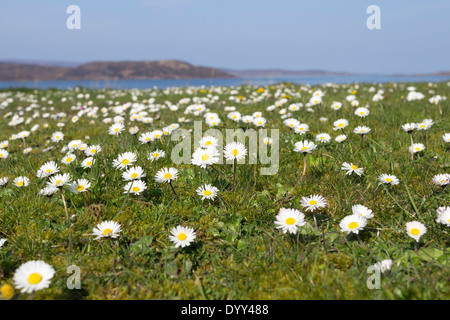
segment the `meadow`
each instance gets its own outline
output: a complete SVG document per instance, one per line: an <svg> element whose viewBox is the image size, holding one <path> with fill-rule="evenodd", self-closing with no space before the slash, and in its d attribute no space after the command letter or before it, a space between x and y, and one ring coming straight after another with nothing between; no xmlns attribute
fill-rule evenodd
<svg viewBox="0 0 450 320"><path fill-rule="evenodd" d="M0 294L6 299L392 299L448 299L450 274L449 232L450 220L450 100L450 83L332 84L311 86L286 83L264 86L110 90L78 89L62 90L0 89L0 238L5 239L0 248ZM246 141L243 165L233 158L239 149L223 150L227 142L222 140L215 150L208 149L210 163L193 148L188 156L194 163L173 163L172 152L179 141L190 138L192 146L199 143L194 135L187 135L197 120L202 122L203 131L213 128L251 130L278 129L279 138L262 140L271 154L278 149L279 167L274 174L261 174L261 169L270 166L260 162L249 164L251 146ZM24 270L18 271L21 266L32 260L44 261L52 269ZM68 279L78 271L80 288L69 288ZM163 172L156 177L163 168L176 168L179 174ZM232 162L218 163L226 153ZM180 231L173 231L178 226L193 228ZM206 184L210 191L198 190ZM118 224L100 225L112 220Z"/></svg>

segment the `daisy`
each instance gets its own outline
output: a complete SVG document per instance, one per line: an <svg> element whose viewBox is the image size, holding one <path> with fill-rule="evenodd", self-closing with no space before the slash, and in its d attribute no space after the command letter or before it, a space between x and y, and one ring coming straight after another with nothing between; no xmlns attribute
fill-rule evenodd
<svg viewBox="0 0 450 320"><path fill-rule="evenodd" d="M64 174L57 174L49 178L49 182L47 182L47 185L50 186L58 187L62 187L70 182L71 180L70 174L66 173Z"/></svg>
<svg viewBox="0 0 450 320"><path fill-rule="evenodd" d="M309 132L309 125L301 123L302 124L300 124L296 127L294 128L294 132L299 134L302 135L306 133L308 130Z"/></svg>
<svg viewBox="0 0 450 320"><path fill-rule="evenodd" d="M98 145L91 145L93 146L88 146L84 151L84 152L88 157L92 156L96 154L102 150L100 146Z"/></svg>
<svg viewBox="0 0 450 320"><path fill-rule="evenodd" d="M364 135L370 133L371 129L369 127L365 126L359 126L357 127L352 131L356 134Z"/></svg>
<svg viewBox="0 0 450 320"><path fill-rule="evenodd" d="M226 145L224 149L224 157L225 157L227 161L239 160L243 159L246 155L247 153L247 149L246 149L244 144L237 142L231 142Z"/></svg>
<svg viewBox="0 0 450 320"><path fill-rule="evenodd" d="M47 162L43 165L40 168L37 172L37 174L38 178L42 178L47 177L56 173L60 171L60 170L56 162L52 161L48 161L50 162Z"/></svg>
<svg viewBox="0 0 450 320"><path fill-rule="evenodd" d="M139 179L140 179L146 176L143 170L140 166L136 166L130 168L124 172L123 172L122 176L123 180L128 181Z"/></svg>
<svg viewBox="0 0 450 320"><path fill-rule="evenodd" d="M92 158L94 157L87 157L86 160L85 158L81 164L82 167L84 168L88 168L92 166L95 162L96 161Z"/></svg>
<svg viewBox="0 0 450 320"><path fill-rule="evenodd" d="M439 186L443 187L449 184L450 182L450 174L437 174L432 178L432 182L437 186Z"/></svg>
<svg viewBox="0 0 450 320"><path fill-rule="evenodd" d="M33 148L29 147L23 150L24 155L25 154L29 153L33 150L31 149Z"/></svg>
<svg viewBox="0 0 450 320"><path fill-rule="evenodd" d="M305 225L306 223L304 219L305 217L303 213L296 209L291 209L281 208L276 218L275 224L277 225L276 229L281 229L284 234L288 232L292 234L296 233L300 227Z"/></svg>
<svg viewBox="0 0 450 320"><path fill-rule="evenodd" d="M303 153L303 154L310 153L315 150L317 146L313 142L306 140L298 142L297 141L294 145L294 150L292 151L296 152Z"/></svg>
<svg viewBox="0 0 450 320"><path fill-rule="evenodd" d="M364 168L359 168L355 165L352 163L350 163L344 162L342 168L340 169L345 170L347 170L346 174L349 175L353 173L354 172L359 176L361 176L363 173Z"/></svg>
<svg viewBox="0 0 450 320"><path fill-rule="evenodd" d="M428 130L434 123L432 119L424 119L422 123L416 124L418 130Z"/></svg>
<svg viewBox="0 0 450 320"><path fill-rule="evenodd" d="M231 112L226 116L230 119L237 122L238 121L241 119L241 114L237 111L233 111L235 112Z"/></svg>
<svg viewBox="0 0 450 320"><path fill-rule="evenodd" d="M374 216L372 210L362 205L358 204L352 206L352 213L355 215L360 216L366 219L374 218L372 217Z"/></svg>
<svg viewBox="0 0 450 320"><path fill-rule="evenodd" d="M153 162L154 161L158 160L160 158L164 158L165 156L165 152L161 150L157 149L159 150L155 150L155 151L148 154L147 159Z"/></svg>
<svg viewBox="0 0 450 320"><path fill-rule="evenodd" d="M387 259L376 263L374 266L375 267L379 269L382 273L384 273L392 268L393 261L391 259Z"/></svg>
<svg viewBox="0 0 450 320"><path fill-rule="evenodd" d="M423 144L419 143L413 143L415 144L411 144L413 145L409 147L409 152L411 153L415 153L423 151L425 148L425 146Z"/></svg>
<svg viewBox="0 0 450 320"><path fill-rule="evenodd" d="M287 126L293 129L299 125L300 125L300 122L298 120L291 118L287 119L282 122Z"/></svg>
<svg viewBox="0 0 450 320"><path fill-rule="evenodd" d="M0 159L6 159L8 157L9 153L6 149L0 149Z"/></svg>
<svg viewBox="0 0 450 320"><path fill-rule="evenodd" d="M338 135L335 139L336 142L340 142L340 143L345 141L347 138L348 137L344 134L340 135Z"/></svg>
<svg viewBox="0 0 450 320"><path fill-rule="evenodd" d="M333 102L333 105L332 103L331 108L335 110L339 110L342 106L342 103L340 102Z"/></svg>
<svg viewBox="0 0 450 320"><path fill-rule="evenodd" d="M263 143L269 145L273 144L274 140L272 138L266 137L263 139Z"/></svg>
<svg viewBox="0 0 450 320"><path fill-rule="evenodd" d="M301 205L308 211L312 211L313 213L316 209L323 208L327 205L326 199L319 195L312 195L308 197L303 197L301 200Z"/></svg>
<svg viewBox="0 0 450 320"><path fill-rule="evenodd" d="M207 165L212 165L219 162L219 154L215 147L210 147L205 149L201 147L200 147L195 150L195 151L192 156L192 158L191 163L195 165L199 166L202 168L206 168Z"/></svg>
<svg viewBox="0 0 450 320"><path fill-rule="evenodd" d="M95 240L105 237L108 237L115 238L119 237L119 233L122 231L120 226L117 222L111 221L106 221L99 224L94 228L93 227L93 231L92 235L96 236Z"/></svg>
<svg viewBox="0 0 450 320"><path fill-rule="evenodd" d="M16 177L13 181L13 184L18 187L24 187L28 186L30 179L24 176L18 176L20 177Z"/></svg>
<svg viewBox="0 0 450 320"><path fill-rule="evenodd" d="M405 132L412 133L417 127L415 123L407 123L403 125L402 124L402 128Z"/></svg>
<svg viewBox="0 0 450 320"><path fill-rule="evenodd" d="M348 126L349 123L348 122L346 119L338 119L340 120L336 120L333 124L334 126L333 130L335 131L341 129L343 129Z"/></svg>
<svg viewBox="0 0 450 320"><path fill-rule="evenodd" d="M123 169L131 165L135 162L136 162L137 158L136 154L135 154L131 152L127 152L120 154L118 157L118 159L113 160L113 166L118 169Z"/></svg>
<svg viewBox="0 0 450 320"><path fill-rule="evenodd" d="M359 234L359 231L363 230L366 225L367 225L367 221L366 218L362 217L363 216L353 214L345 217L342 219L339 225L342 231L348 233L352 233Z"/></svg>
<svg viewBox="0 0 450 320"><path fill-rule="evenodd" d="M156 139L161 139L161 138L163 135L163 131L159 130L155 130L151 133L152 135L152 139L151 139L152 141Z"/></svg>
<svg viewBox="0 0 450 320"><path fill-rule="evenodd" d="M325 133L321 133L317 135L316 134L315 140L318 142L324 143L328 143L331 139L331 136L329 134Z"/></svg>
<svg viewBox="0 0 450 320"><path fill-rule="evenodd" d="M7 140L3 140L5 141L1 141L0 144L0 149L4 149L8 148L9 144L9 141Z"/></svg>
<svg viewBox="0 0 450 320"><path fill-rule="evenodd" d="M89 181L85 179L79 179L70 184L69 187L70 191L76 194L81 192L85 192L89 189L91 185Z"/></svg>
<svg viewBox="0 0 450 320"><path fill-rule="evenodd" d="M52 142L56 142L55 143L63 140L64 138L64 134L62 132L58 131L56 132L54 132L51 137Z"/></svg>
<svg viewBox="0 0 450 320"><path fill-rule="evenodd" d="M68 164L72 162L76 159L76 156L73 154L69 153L62 159L62 163Z"/></svg>
<svg viewBox="0 0 450 320"><path fill-rule="evenodd" d="M420 222L416 221L412 221L414 222L410 222L406 223L406 228L407 234L417 242L419 241L422 236L426 233L427 229L425 225Z"/></svg>
<svg viewBox="0 0 450 320"><path fill-rule="evenodd" d="M70 151L75 151L73 150L78 149L78 147L82 144L84 143L80 140L73 140L67 145Z"/></svg>
<svg viewBox="0 0 450 320"><path fill-rule="evenodd" d="M0 249L2 247L7 240L5 239L0 239Z"/></svg>
<svg viewBox="0 0 450 320"><path fill-rule="evenodd" d="M447 133L443 135L442 138L445 142L449 143L450 141L450 133Z"/></svg>
<svg viewBox="0 0 450 320"><path fill-rule="evenodd" d="M146 190L147 186L146 187L146 183L141 180L135 180L130 182L123 188L125 189L124 193L126 193L130 192L136 194L134 195L138 195L141 193Z"/></svg>
<svg viewBox="0 0 450 320"><path fill-rule="evenodd" d="M43 261L37 260L35 261L29 261L21 265L15 272L13 278L14 284L16 288L21 289L21 293L30 293L46 288L50 285L50 281L53 277L55 273L53 267Z"/></svg>
<svg viewBox="0 0 450 320"><path fill-rule="evenodd" d="M248 124L253 122L254 118L252 116L248 115L244 116L241 119L241 121Z"/></svg>
<svg viewBox="0 0 450 320"><path fill-rule="evenodd" d="M118 135L122 132L124 131L125 127L122 123L113 123L115 124L111 125L108 131L109 134L112 135Z"/></svg>
<svg viewBox="0 0 450 320"><path fill-rule="evenodd" d="M159 183L163 183L165 182L169 183L173 180L176 180L178 176L178 170L174 168L170 167L172 168L164 168L158 171L155 176L155 181Z"/></svg>
<svg viewBox="0 0 450 320"><path fill-rule="evenodd" d="M379 181L385 184L396 185L400 184L399 183L399 179L394 175L385 174L381 174L378 178Z"/></svg>
<svg viewBox="0 0 450 320"><path fill-rule="evenodd" d="M205 184L196 189L197 194L202 197L202 200L208 199L210 200L214 200L215 196L216 197L219 190L219 189L211 185L207 184Z"/></svg>
<svg viewBox="0 0 450 320"><path fill-rule="evenodd" d="M194 240L196 237L195 233L193 229L189 227L177 226L171 230L171 234L168 238L174 243L176 248L181 246L183 248L190 245Z"/></svg>
<svg viewBox="0 0 450 320"><path fill-rule="evenodd" d="M252 122L255 126L260 127L264 127L267 121L265 118L261 117L255 117Z"/></svg>
<svg viewBox="0 0 450 320"><path fill-rule="evenodd" d="M440 207L437 212L438 214L436 221L437 223L441 223L447 226L448 227L450 227L450 207Z"/></svg>
<svg viewBox="0 0 450 320"><path fill-rule="evenodd" d="M364 107L360 107L355 110L355 115L356 115L362 118L368 116L370 112L368 111L370 110Z"/></svg>
<svg viewBox="0 0 450 320"><path fill-rule="evenodd" d="M139 141L142 143L140 144L145 144L150 142L153 141L154 138L152 132L145 132L147 133L142 133L139 138Z"/></svg>
<svg viewBox="0 0 450 320"><path fill-rule="evenodd" d="M39 194L47 196L51 196L52 195L59 191L59 188L55 186L51 185L48 186L44 188L39 191Z"/></svg>
<svg viewBox="0 0 450 320"><path fill-rule="evenodd" d="M2 177L4 178L0 178L0 186L4 186L8 183L9 179L8 177Z"/></svg>

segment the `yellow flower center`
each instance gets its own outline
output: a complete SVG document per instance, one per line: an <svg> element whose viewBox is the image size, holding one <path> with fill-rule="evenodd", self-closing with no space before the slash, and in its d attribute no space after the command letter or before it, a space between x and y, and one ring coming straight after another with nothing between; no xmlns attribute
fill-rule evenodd
<svg viewBox="0 0 450 320"><path fill-rule="evenodd" d="M307 147L302 147L303 152L304 151L308 149Z"/></svg>
<svg viewBox="0 0 450 320"><path fill-rule="evenodd" d="M295 125L292 123L291 122L290 127L293 127Z"/></svg>
<svg viewBox="0 0 450 320"><path fill-rule="evenodd" d="M213 143L210 141L206 141L205 145L210 145Z"/></svg>
<svg viewBox="0 0 450 320"><path fill-rule="evenodd" d="M115 132L118 132L119 130L119 128L117 128L116 127Z"/></svg>
<svg viewBox="0 0 450 320"><path fill-rule="evenodd" d="M150 138L148 137L144 140L149 141L150 141Z"/></svg>
<svg viewBox="0 0 450 320"><path fill-rule="evenodd" d="M132 188L134 189L133 190L134 192L138 192L140 189L140 188L136 186Z"/></svg>
<svg viewBox="0 0 450 320"><path fill-rule="evenodd" d="M340 124L337 126L342 127L345 125L343 123L338 123Z"/></svg>
<svg viewBox="0 0 450 320"><path fill-rule="evenodd" d="M0 296L6 299L11 299L14 295L14 289L11 285L5 284L0 289Z"/></svg>
<svg viewBox="0 0 450 320"><path fill-rule="evenodd" d="M86 164L87 166L91 166L92 164L91 160L90 162L89 160Z"/></svg>
<svg viewBox="0 0 450 320"><path fill-rule="evenodd" d="M70 158L69 156L66 160L66 162L71 162L72 160L71 156Z"/></svg>
<svg viewBox="0 0 450 320"><path fill-rule="evenodd" d="M61 180L57 180L55 183L57 187L58 186L62 184Z"/></svg>
<svg viewBox="0 0 450 320"><path fill-rule="evenodd" d="M322 140L326 138L324 137L319 138L322 139Z"/></svg>
<svg viewBox="0 0 450 320"><path fill-rule="evenodd" d="M385 181L390 182L392 182L392 179L390 178L386 178Z"/></svg>
<svg viewBox="0 0 450 320"><path fill-rule="evenodd" d="M420 151L420 148L418 147L415 148L416 151Z"/></svg>
<svg viewBox="0 0 450 320"><path fill-rule="evenodd" d="M347 226L351 229L354 229L358 227L358 223L356 222L352 222Z"/></svg>
<svg viewBox="0 0 450 320"><path fill-rule="evenodd" d="M231 150L233 151L231 152L233 156L237 156L239 152L237 149L233 149L235 150Z"/></svg>
<svg viewBox="0 0 450 320"><path fill-rule="evenodd" d="M170 173L166 173L164 176L164 177L166 180L171 179L172 175Z"/></svg>
<svg viewBox="0 0 450 320"><path fill-rule="evenodd" d="M360 112L360 115L364 115L364 112Z"/></svg>
<svg viewBox="0 0 450 320"><path fill-rule="evenodd" d="M158 138L161 136L158 134L156 134L155 137Z"/></svg>
<svg viewBox="0 0 450 320"><path fill-rule="evenodd" d="M359 168L355 165L352 165L351 168L352 170L356 170Z"/></svg>
<svg viewBox="0 0 450 320"><path fill-rule="evenodd" d="M113 233L111 229L107 228L109 229L105 229L103 232L104 237L105 236L112 235L112 233Z"/></svg>
<svg viewBox="0 0 450 320"><path fill-rule="evenodd" d="M127 159L123 159L122 161L122 165L126 165L129 164L129 160Z"/></svg>
<svg viewBox="0 0 450 320"><path fill-rule="evenodd" d="M91 152L91 154L95 154L96 153L96 149L92 149Z"/></svg>
<svg viewBox="0 0 450 320"><path fill-rule="evenodd" d="M155 153L154 152L153 157L157 158L155 157L159 157L159 153Z"/></svg>
<svg viewBox="0 0 450 320"><path fill-rule="evenodd" d="M286 219L286 223L287 225L291 225L295 223L295 219L291 217Z"/></svg>
<svg viewBox="0 0 450 320"><path fill-rule="evenodd" d="M317 203L317 201L313 200L309 201L309 204L312 205L316 205Z"/></svg>
<svg viewBox="0 0 450 320"><path fill-rule="evenodd" d="M29 283L34 285L39 283L40 281L41 283L42 277L40 274L36 273L33 273L29 275L28 280Z"/></svg>
<svg viewBox="0 0 450 320"><path fill-rule="evenodd" d="M16 184L21 187L24 183L23 181L20 181Z"/></svg>
<svg viewBox="0 0 450 320"><path fill-rule="evenodd" d="M77 191L81 191L84 190L84 186L82 185L78 185L76 188Z"/></svg>
<svg viewBox="0 0 450 320"><path fill-rule="evenodd" d="M181 241L183 241L187 239L187 235L185 233L181 233L178 235L178 239Z"/></svg>
<svg viewBox="0 0 450 320"><path fill-rule="evenodd" d="M416 228L414 228L410 230L410 233L415 236L420 234L420 230Z"/></svg>
<svg viewBox="0 0 450 320"><path fill-rule="evenodd" d="M133 179L137 177L139 175L137 173L133 173L131 176Z"/></svg>
<svg viewBox="0 0 450 320"><path fill-rule="evenodd" d="M47 173L51 173L54 172L50 169L47 169L46 171Z"/></svg>
<svg viewBox="0 0 450 320"><path fill-rule="evenodd" d="M209 155L208 154L204 154L203 156L202 154L202 161L207 161L209 159Z"/></svg>
<svg viewBox="0 0 450 320"><path fill-rule="evenodd" d="M212 194L211 191L207 190L205 190L204 193L204 195L208 196Z"/></svg>

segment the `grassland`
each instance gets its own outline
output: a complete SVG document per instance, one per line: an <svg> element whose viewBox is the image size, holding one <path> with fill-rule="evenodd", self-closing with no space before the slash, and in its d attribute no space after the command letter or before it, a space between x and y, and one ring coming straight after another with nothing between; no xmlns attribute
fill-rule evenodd
<svg viewBox="0 0 450 320"><path fill-rule="evenodd" d="M450 131L450 100L442 100L436 105L427 100L434 95L449 96L450 88L447 83L427 84L413 84L426 97L418 101L407 101L408 84L385 84L374 88L384 90L384 100L373 102L372 84L309 87L291 84L281 84L261 89L249 86L215 89L127 90L2 90L0 102L13 98L0 112L0 142L38 123L39 128L24 139L10 141L8 158L0 160L0 177L9 177L9 183L0 189L0 237L8 240L0 250L0 282L11 284L15 269L28 260L44 260L57 271L48 288L38 291L33 299L448 299L450 295L449 227L436 222L436 208L450 205L449 188L436 187L432 182L433 175L448 173L450 165L449 145L441 137ZM280 129L279 170L276 175L259 175L261 164L237 165L236 189L232 190L233 165L216 165L216 170L199 168L190 164L173 165L169 155L175 143L168 137L142 145L138 139L141 133L162 128L184 117L192 121L180 123L182 129L192 129L194 120L202 120L203 116L183 113L187 105L179 102L185 97L204 97L206 109L219 114L222 121L218 128L249 128L227 118L226 106L234 106L243 116L260 110L267 120L266 129ZM73 179L84 177L92 182L92 187L85 195L87 208L81 196L63 188L70 218L67 222L61 195L48 197L37 194L46 181L36 177L37 169L47 161L57 161L63 173L70 173ZM112 168L112 160L125 151L135 152L138 156L137 162L146 172L147 190L139 196L129 195L123 210L119 212L125 196L120 171ZM130 120L129 109L124 113L126 129L120 137L108 135L109 124L102 123L103 117L115 117L111 107L133 102L133 95L137 103L147 106L152 97L157 111L148 115L156 119L150 124ZM76 161L68 165L62 164L62 147L74 139L103 147L91 169L81 169L80 164L84 156L78 151ZM338 223L350 213L353 204L361 204L373 210L374 216L360 235L365 247L353 236L342 233ZM293 103L306 103L317 88L325 93L322 104L292 112L292 117L310 125L310 131L302 137L285 125L278 111ZM305 213L307 224L296 234L284 234L274 225L275 217L281 207L298 209ZM320 145L307 159L306 176L300 181L303 165L302 155L293 152L294 143L306 139L314 141L315 135L322 132L330 133L332 141ZM370 114L363 123L372 129L361 146L359 135L350 132L362 122L346 98L353 91L361 106L369 105ZM432 119L434 123L429 130L413 132L414 142L424 143L426 149L411 160L409 135L400 126L410 122L418 123L425 119ZM168 238L171 229L178 225L192 226L197 235L195 242L187 248L175 248ZM381 274L381 289L369 290L366 284L368 267L384 259L393 259L392 271ZM300 198L318 193L327 199L328 206L317 214L319 231L315 231L312 215L301 208ZM99 223L107 220L119 222L123 230L117 239L104 238L95 241L91 230ZM153 178L159 169L172 166L180 170L180 178L173 182L179 198L175 197L167 184L156 183ZM427 233L420 239L418 252L414 251L414 241L406 234L405 223L414 219L427 225ZM334 141L333 121L342 118L349 120L348 140L342 144ZM213 201L202 201L195 191L203 183L210 183L220 189L219 196ZM81 271L81 289L68 289L66 268L71 265L79 266ZM98 111L98 118L82 115L76 123L70 120L83 107L107 108L107 116ZM343 162L352 162L365 169L363 176L347 175L341 169ZM376 179L383 173L395 174L400 180L399 186L386 186ZM147 153L157 148L164 150L167 156L155 162L147 161ZM28 187L18 188L11 181L18 176L27 176L30 180ZM8 125L12 115L22 111L25 121L15 126ZM49 139L54 131L64 132L64 141L54 143ZM265 110L284 97L288 102L272 111ZM63 111L67 116L56 119L42 117L46 113L53 115ZM329 107L335 100L344 103L339 111ZM132 125L140 127L137 136L127 132ZM16 299L28 299L30 295L16 293ZM230 96L242 96L242 101L229 101ZM178 111L170 111L168 105L178 105ZM32 148L31 153L22 153L27 146ZM38 107L27 110L34 102Z"/></svg>

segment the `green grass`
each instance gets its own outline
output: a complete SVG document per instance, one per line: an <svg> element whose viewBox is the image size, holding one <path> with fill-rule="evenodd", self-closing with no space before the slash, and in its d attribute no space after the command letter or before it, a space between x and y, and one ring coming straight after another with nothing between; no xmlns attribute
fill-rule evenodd
<svg viewBox="0 0 450 320"><path fill-rule="evenodd" d="M372 129L362 148L359 136L349 133L350 142L339 144L334 141L333 121L344 117L350 122L347 133L362 123L345 98L355 86L320 87L325 93L322 105L313 107L314 113L302 108L291 116L311 126L306 136L297 135L284 124L278 113L265 110L277 100L273 95L278 89L297 91L302 87L288 83L265 88L270 95L261 101L245 104L228 100L230 89L224 88L219 95L208 88L190 94L183 90L179 93L168 90L42 90L17 89L0 91L0 102L10 97L14 99L0 114L0 141L37 124L41 126L25 140L10 141L8 159L0 159L0 177L9 177L9 185L0 188L0 237L8 240L0 250L0 283L12 283L13 272L26 261L41 259L52 265L57 272L49 288L37 292L34 299L448 299L450 295L448 283L450 279L449 228L436 222L436 208L450 205L450 191L434 186L431 180L435 174L450 172L449 144L443 141L442 134L450 132L450 100L443 100L437 105L430 104L427 99L436 94L448 97L450 88L446 83L437 83L431 88L425 83L413 84L426 98L420 101L406 102L408 84L384 84L384 100L373 103L368 84L359 85L356 95L361 107L370 104L370 114L363 122ZM102 123L102 114L96 120L83 115L78 122L72 123L70 118L78 112L70 106L93 100L93 106L109 108L108 100L121 103L132 102L132 95L138 95L138 102L154 97L156 104L176 103L184 97L207 97L208 93L219 96L219 101L205 104L222 118L221 128L247 128L243 124L233 122L226 117L225 106L235 106L243 116L260 110L267 121L266 128L280 128L280 168L276 175L260 176L259 169L265 165L237 165L236 191L231 190L232 165L217 165L223 176L216 171L187 165L173 165L169 157L175 142L167 138L142 146L137 139L140 133L160 129L184 116L192 122L180 124L182 129L193 129L193 120L201 120L202 116L184 115L185 106L180 105L177 112L164 108L150 117L161 116L151 124L129 121L128 110L125 114L127 131L122 134L126 148L120 138L107 135L109 124ZM71 218L68 225L59 193L51 197L37 195L45 181L36 177L36 171L44 163L52 160L60 164L61 171L70 173L73 179L84 177L91 181L93 187L86 193L87 209L81 196L64 189ZM142 166L146 174L147 190L139 196L130 195L123 210L117 215L125 196L120 172L112 167L111 161L126 150L138 153L137 165ZM61 148L73 139L80 139L89 144L99 144L103 148L93 169L82 170L80 164L84 156L78 151L77 161L67 166L61 163ZM361 204L373 210L375 215L360 234L365 248L354 237L341 233L339 226L341 219L350 214L353 204ZM275 217L281 207L301 209L305 213L307 223L297 235L284 234L274 226ZM299 182L303 167L303 157L293 151L294 143L303 139L314 140L315 134L328 132L333 139L308 156L306 176ZM414 132L414 141L426 144L426 150L410 160L408 135L400 127L407 122L419 122L430 117L435 123L428 131ZM191 247L176 250L168 237L171 229L180 224L194 228L198 237ZM327 199L329 205L317 215L320 232L314 231L313 215L304 211L299 202L301 197L319 193ZM368 267L384 259L394 260L391 272L381 275L381 289L369 290L366 284ZM94 240L91 229L106 219L121 223L122 231L119 238ZM157 184L153 178L158 169L172 165L180 170L180 178L173 182L180 199L175 198L167 184ZM405 233L405 223L414 220L423 222L429 229L419 242L420 250L415 254L413 240ZM211 183L220 189L219 197L212 201L201 201L194 189L205 183ZM81 267L81 290L69 290L66 285L70 264ZM39 110L40 116L14 127L7 126L12 117L3 117L9 112L16 113L22 106L25 120ZM363 177L348 176L340 169L343 162L353 162L364 168ZM387 188L376 180L381 173L395 174L401 183ZM167 156L153 163L145 159L147 153L157 148L164 150ZM20 174L31 178L29 187L16 188L11 181ZM238 94L250 100L257 87L242 86ZM65 133L64 141L59 143L46 142L57 129ZM41 117L45 113L65 112L68 116L58 121ZM290 98L287 104L308 101L311 94L302 89L301 97ZM343 102L342 109L335 111L329 107L334 100ZM135 136L128 133L128 127L139 126L139 133ZM33 101L41 106L31 111L24 111ZM76 98L79 92L90 94L90 99ZM25 146L33 147L32 153L22 154ZM16 298L25 299L31 296L17 292ZM46 153L41 151L52 145L56 147ZM57 122L64 122L66 127L58 128ZM96 98L103 93L107 99ZM116 116L110 110L108 117Z"/></svg>

